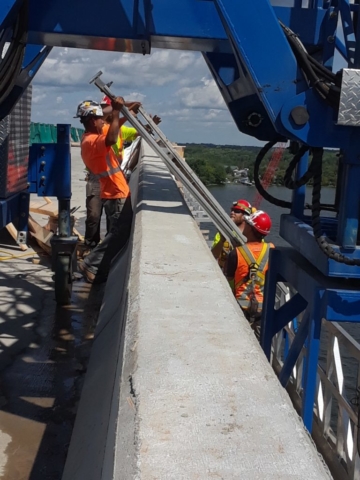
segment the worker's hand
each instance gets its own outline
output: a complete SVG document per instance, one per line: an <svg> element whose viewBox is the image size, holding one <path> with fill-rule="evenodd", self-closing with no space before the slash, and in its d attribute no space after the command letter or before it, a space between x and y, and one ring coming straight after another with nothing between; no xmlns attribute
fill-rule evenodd
<svg viewBox="0 0 360 480"><path fill-rule="evenodd" d="M122 107L124 106L125 102L123 98L124 97L116 97L111 103L111 105L113 109L113 111L121 111Z"/></svg>
<svg viewBox="0 0 360 480"><path fill-rule="evenodd" d="M126 105L131 113L135 116L137 115L138 111L141 106L141 103L139 102L127 102Z"/></svg>
<svg viewBox="0 0 360 480"><path fill-rule="evenodd" d="M155 115L154 116L150 115L154 123L157 125L161 123L161 118L159 116Z"/></svg>

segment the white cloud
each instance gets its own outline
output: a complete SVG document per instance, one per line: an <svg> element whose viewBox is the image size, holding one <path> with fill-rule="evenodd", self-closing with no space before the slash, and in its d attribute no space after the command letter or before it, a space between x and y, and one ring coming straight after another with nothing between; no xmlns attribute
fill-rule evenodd
<svg viewBox="0 0 360 480"><path fill-rule="evenodd" d="M143 102L146 97L146 95L139 92L130 92L127 96L129 100L135 100L133 101Z"/></svg>
<svg viewBox="0 0 360 480"><path fill-rule="evenodd" d="M147 85L162 86L179 79L179 74L193 68L204 70L206 66L200 54L170 50L154 50L151 55L143 56L133 54L113 52L105 52L69 49L53 49L51 55L45 62L36 79L37 83L44 84L50 83L54 86L67 86L74 87L88 83L95 73L100 70L104 73L103 77L114 82L114 86L121 87L131 85L140 87Z"/></svg>
<svg viewBox="0 0 360 480"><path fill-rule="evenodd" d="M112 88L114 93L122 96L127 100L141 101L148 112L163 117L161 127L170 139L181 142L244 144L250 145L259 144L256 140L246 137L238 132L215 83L200 53L182 51L154 49L151 55L142 55L111 52L90 51L78 49L54 48L34 80L32 121L47 123L70 123L80 128L78 121L73 119L78 103L85 99L101 100L103 94L93 85L89 85L89 80L101 69L104 73L102 77L104 81L114 81Z"/></svg>
<svg viewBox="0 0 360 480"><path fill-rule="evenodd" d="M187 107L198 108L210 108L225 109L226 105L214 80L204 77L201 80L201 84L195 87L183 87L177 92L177 96L179 97L182 104Z"/></svg>

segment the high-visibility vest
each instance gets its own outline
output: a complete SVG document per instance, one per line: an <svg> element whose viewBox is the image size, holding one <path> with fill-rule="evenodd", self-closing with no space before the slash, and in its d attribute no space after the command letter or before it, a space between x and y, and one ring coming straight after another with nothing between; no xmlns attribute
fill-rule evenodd
<svg viewBox="0 0 360 480"><path fill-rule="evenodd" d="M249 309L251 296L254 296L258 304L259 313L262 309L264 291L265 275L268 268L268 262L270 249L274 245L263 242L260 252L254 252L251 243L236 248L238 263L234 278L235 290L235 296L242 309L246 310ZM244 264L244 260L247 266L248 271L245 277L240 273L240 269Z"/></svg>
<svg viewBox="0 0 360 480"><path fill-rule="evenodd" d="M125 198L129 196L130 192L129 187L120 166L119 162L112 149L101 149L103 150L96 149L96 138L92 140L92 143L88 143L89 137L95 135L90 133L85 133L82 138L81 145L82 157L86 166L91 172L100 182L101 194L101 198L106 199ZM104 136L102 136L102 142L104 141ZM100 138L101 136L94 136Z"/></svg>

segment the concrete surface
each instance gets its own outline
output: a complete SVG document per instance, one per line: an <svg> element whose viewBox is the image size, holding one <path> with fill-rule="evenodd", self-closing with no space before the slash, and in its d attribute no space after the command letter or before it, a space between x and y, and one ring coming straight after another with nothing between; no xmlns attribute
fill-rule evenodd
<svg viewBox="0 0 360 480"><path fill-rule="evenodd" d="M0 242L6 242L0 246L0 441L0 478L7 480L23 480L34 479L57 480L61 477L69 444L78 401L88 358L103 291L100 287L94 288L82 280L75 282L71 306L57 307L54 296L54 284L49 257L42 255L39 264L32 264L33 250L22 252L5 235L7 231L2 231ZM73 195L73 205L78 205L79 230L84 234L85 202L85 182L81 181L84 168L77 149L73 149L72 179ZM38 214L37 219L44 225L47 221L47 217ZM11 255L12 259L3 261Z"/></svg>
<svg viewBox="0 0 360 480"><path fill-rule="evenodd" d="M115 262L107 285L91 358L70 448L63 480L154 480L232 479L251 480L325 479L330 478L295 411L285 390L281 387L232 295L199 230L184 204L175 184L161 161L146 147L140 170L139 195L133 197L137 212L133 228L132 242L125 254ZM130 276L127 280L127 258L131 254Z"/></svg>

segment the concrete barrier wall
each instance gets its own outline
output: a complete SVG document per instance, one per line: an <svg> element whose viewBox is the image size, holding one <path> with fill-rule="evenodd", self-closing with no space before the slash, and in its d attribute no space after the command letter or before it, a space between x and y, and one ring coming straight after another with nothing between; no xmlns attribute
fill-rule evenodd
<svg viewBox="0 0 360 480"><path fill-rule="evenodd" d="M63 480L158 479L180 480L221 478L226 479L321 479L330 478L291 404L286 391L281 387L232 295L226 281L215 262L168 171L149 149L145 148L139 174L139 189L136 201L136 215L131 245L125 254L115 262L109 278L64 474ZM130 276L126 274L130 256Z"/></svg>

